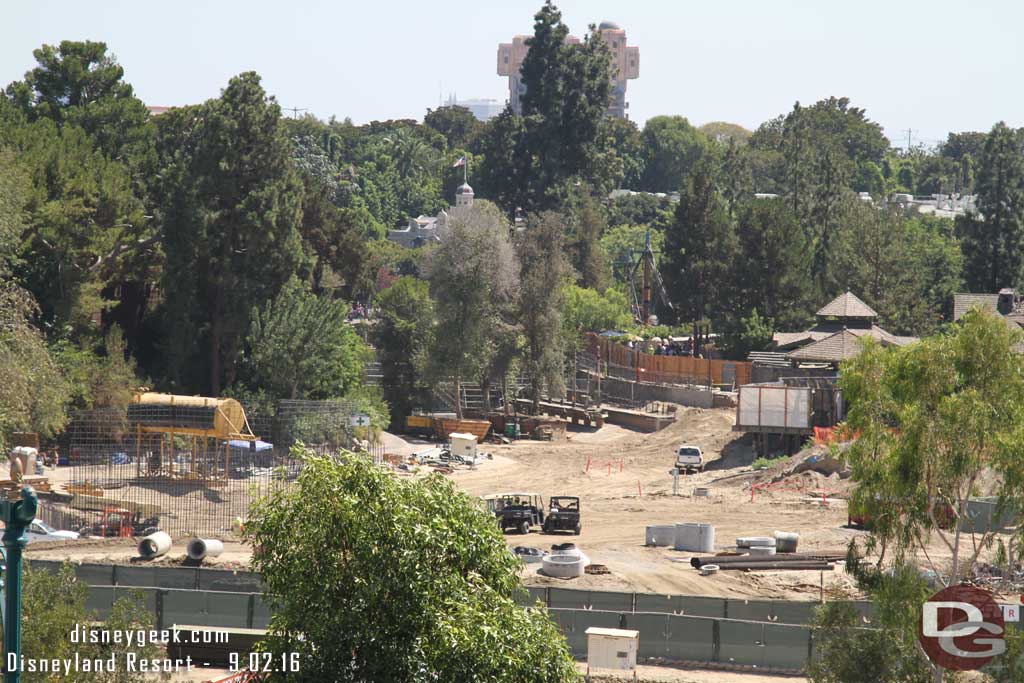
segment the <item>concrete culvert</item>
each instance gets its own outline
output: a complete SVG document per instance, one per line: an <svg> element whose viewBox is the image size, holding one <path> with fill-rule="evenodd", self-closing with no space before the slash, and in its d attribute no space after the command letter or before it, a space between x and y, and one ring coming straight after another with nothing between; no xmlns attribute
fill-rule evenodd
<svg viewBox="0 0 1024 683"><path fill-rule="evenodd" d="M220 540L214 539L210 539L194 538L188 544L187 549L187 553L190 559L198 561L207 558L215 558L222 554L223 550L223 544Z"/></svg>
<svg viewBox="0 0 1024 683"><path fill-rule="evenodd" d="M654 525L646 527L646 546L664 547L674 546L676 537L676 529L674 524L672 525Z"/></svg>
<svg viewBox="0 0 1024 683"><path fill-rule="evenodd" d="M574 578L584 575L587 559L572 555L555 554L542 558L542 570L545 575L557 578Z"/></svg>
<svg viewBox="0 0 1024 683"><path fill-rule="evenodd" d="M167 553L170 549L172 545L172 539L166 532L158 531L143 538L138 545L138 553L144 559L153 559L161 556Z"/></svg>

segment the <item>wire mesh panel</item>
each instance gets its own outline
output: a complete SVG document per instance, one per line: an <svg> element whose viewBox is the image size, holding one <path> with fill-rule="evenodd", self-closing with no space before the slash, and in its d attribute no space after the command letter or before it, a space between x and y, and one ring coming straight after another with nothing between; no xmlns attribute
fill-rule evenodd
<svg viewBox="0 0 1024 683"><path fill-rule="evenodd" d="M193 534L227 534L236 518L245 519L252 501L296 479L302 466L291 454L291 447L300 441L320 454L336 453L340 448L369 451L379 459L384 455L367 442L369 428L361 426L356 406L346 401L281 401L272 405L244 406L251 434L237 435L218 433L208 429L209 416L187 407L170 410L165 406L133 405L129 412L110 410L81 411L74 415L66 435L70 467L57 469L51 476L70 494L43 504L40 518L60 523L60 528L69 528L100 536L134 536L158 527L177 537Z"/></svg>

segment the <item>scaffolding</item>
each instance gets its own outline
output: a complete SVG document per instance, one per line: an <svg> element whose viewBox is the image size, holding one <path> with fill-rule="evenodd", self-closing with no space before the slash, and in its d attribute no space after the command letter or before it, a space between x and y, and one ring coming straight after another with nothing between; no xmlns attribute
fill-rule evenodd
<svg viewBox="0 0 1024 683"><path fill-rule="evenodd" d="M230 531L235 518L246 519L251 502L293 481L301 472L302 462L291 455L292 446L300 442L320 455L335 454L341 449L367 451L378 461L383 460L382 446L375 444L369 428L359 426L357 405L346 401L282 401L261 405L245 405L235 400L194 397L153 398L141 393L124 411L106 409L75 412L61 445L69 455L69 467L56 470L50 477L62 483L51 500L44 501L41 519L72 530L92 523L108 509L123 509L142 518L158 518L160 528L178 537L191 534L223 535Z"/></svg>

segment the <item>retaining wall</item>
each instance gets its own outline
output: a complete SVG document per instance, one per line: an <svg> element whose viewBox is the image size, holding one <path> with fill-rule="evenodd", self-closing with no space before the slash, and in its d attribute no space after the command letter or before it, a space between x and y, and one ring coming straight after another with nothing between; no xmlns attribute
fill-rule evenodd
<svg viewBox="0 0 1024 683"><path fill-rule="evenodd" d="M668 385L637 382L609 377L602 379L602 394L619 397L628 397L640 403L655 401L669 402L692 407L712 408L714 404L714 393L707 387L693 387L681 385Z"/></svg>

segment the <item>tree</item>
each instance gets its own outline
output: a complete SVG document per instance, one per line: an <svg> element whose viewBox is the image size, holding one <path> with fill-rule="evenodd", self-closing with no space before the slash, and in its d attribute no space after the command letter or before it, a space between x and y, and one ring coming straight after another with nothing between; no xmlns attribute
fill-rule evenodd
<svg viewBox="0 0 1024 683"><path fill-rule="evenodd" d="M6 446L12 433L16 431L37 432L44 439L52 437L61 431L67 422L66 406L70 398L69 388L57 364L52 357L40 331L29 321L38 314L38 308L31 294L7 281L0 286L0 447Z"/></svg>
<svg viewBox="0 0 1024 683"><path fill-rule="evenodd" d="M525 342L525 370L528 380L535 413L538 412L543 390L547 389L548 396L559 396L564 392L563 379L562 319L563 297L561 286L568 269L562 248L564 230L560 215L547 211L531 219L517 249L520 261L521 283L518 317Z"/></svg>
<svg viewBox="0 0 1024 683"><path fill-rule="evenodd" d="M139 385L135 363L127 353L122 331L116 325L108 329L102 344L87 345L83 342L75 343L68 339L61 339L52 346L52 354L67 382L70 395L69 406L76 409L91 409L100 408L111 409L119 413L125 412L132 397L132 393Z"/></svg>
<svg viewBox="0 0 1024 683"><path fill-rule="evenodd" d="M603 249L601 239L608 225L601 207L592 195L586 192L575 193L574 201L568 204L564 211L564 220L567 228L566 245L571 265L578 275L579 282L585 287L593 288L603 291L607 285L610 275L607 257Z"/></svg>
<svg viewBox="0 0 1024 683"><path fill-rule="evenodd" d="M806 234L787 203L781 199L748 200L740 210L737 225L738 247L736 259L727 280L732 286L730 301L737 314L758 311L780 330L797 329L809 320L815 298L811 277L810 243Z"/></svg>
<svg viewBox="0 0 1024 683"><path fill-rule="evenodd" d="M456 399L461 395L461 383L466 377L482 377L496 356L506 320L514 306L518 281L518 267L509 237L508 224L494 204L478 200L471 208L452 211L449 235L430 256L426 269L437 316L437 325L427 367L428 374L434 381L453 380ZM461 419L461 400L456 400L456 411Z"/></svg>
<svg viewBox="0 0 1024 683"><path fill-rule="evenodd" d="M616 117L605 117L602 122L603 134L610 138L610 145L615 154L621 159L623 175L621 186L625 188L636 189L640 187L643 178L645 161L643 137L635 122L630 120Z"/></svg>
<svg viewBox="0 0 1024 683"><path fill-rule="evenodd" d="M633 324L633 318L627 298L621 291L610 288L602 292L581 287L570 282L565 284L562 289L564 302L562 317L562 334L567 354L570 359L575 359L576 355L583 350L584 340L584 333L611 330L620 330Z"/></svg>
<svg viewBox="0 0 1024 683"><path fill-rule="evenodd" d="M377 320L372 333L372 340L381 363L383 396L390 406L392 418L397 424L409 414L417 404L426 399L422 386L420 369L425 361L421 356L424 350L431 348L433 332L433 303L429 296L429 287L426 281L407 276L400 278L390 287L379 294L375 301Z"/></svg>
<svg viewBox="0 0 1024 683"><path fill-rule="evenodd" d="M977 213L959 218L958 226L964 257L964 276L970 291L996 292L1003 287L1013 287L1020 283L1024 258L1024 133L1010 128L1001 122L996 124L986 138L980 162L977 180Z"/></svg>
<svg viewBox="0 0 1024 683"><path fill-rule="evenodd" d="M483 124L477 119L468 108L456 105L448 105L434 110L428 109L424 119L424 124L444 136L449 149L470 147L475 143L483 128Z"/></svg>
<svg viewBox="0 0 1024 683"><path fill-rule="evenodd" d="M947 332L905 347L885 349L869 340L861 354L843 365L839 383L849 407L847 423L859 435L846 451L857 486L851 497L850 507L870 515L873 528L868 550L878 546L892 550L895 566L903 566L913 552L920 552L944 588L972 575L981 552L993 542L993 530L968 531L974 527L960 522L967 519L967 500L981 491L997 500L998 514L1007 509L1020 509L1024 476L1024 446L1019 434L1024 418L1024 358L1013 348L1022 341L1020 332L1009 328L1001 316L973 309ZM948 552L949 561L938 565L928 553L928 542L937 537ZM935 668L935 681L941 681L942 669ZM920 615L920 604L911 606Z"/></svg>
<svg viewBox="0 0 1024 683"><path fill-rule="evenodd" d="M647 120L642 133L644 148L644 174L640 189L653 192L673 192L678 191L698 159L704 155L710 142L682 116L656 116Z"/></svg>
<svg viewBox="0 0 1024 683"><path fill-rule="evenodd" d="M724 310L729 271L736 250L736 234L728 219L727 212L716 181L716 169L711 161L704 157L685 179L673 224L665 235L663 266L666 287L680 321L704 321Z"/></svg>
<svg viewBox="0 0 1024 683"><path fill-rule="evenodd" d="M147 641L141 645L136 641L129 644L123 638L114 643L73 642L69 634L97 629L97 615L86 608L90 588L76 579L74 570L68 562L55 573L34 569L27 562L24 575L22 604L23 624L22 655L27 660L77 660L83 664L58 675L47 672L24 671L20 679L26 683L41 683L58 680L80 683L139 683L153 679L152 674L138 671L141 661L167 657L166 651L158 645ZM143 590L124 592L113 604L110 612L103 621L102 628L109 633L148 632L155 627L152 616L145 606ZM114 657L114 671L91 671L84 666L85 660L108 659ZM163 674L159 679L166 680L170 676ZM129 666L129 655L135 666Z"/></svg>
<svg viewBox="0 0 1024 683"><path fill-rule="evenodd" d="M593 26L580 44L566 44L568 31L557 8L548 0L535 16L534 33L528 40L529 50L520 68L525 91L521 99L522 117L508 111L494 121L481 144L485 159L481 175L490 196L510 215L519 207L528 213L555 208L578 180L593 187L598 194L606 194L621 178L621 160L608 148L610 137L602 134L602 122L610 97L610 52ZM616 172L607 172L614 163Z"/></svg>
<svg viewBox="0 0 1024 683"><path fill-rule="evenodd" d="M343 680L408 682L438 680L458 683L483 680L513 683L560 683L580 680L565 641L544 610L524 610L514 600L520 588L518 562L509 551L492 517L450 482L438 476L413 481L396 478L360 456L322 457L296 449L292 454L306 462L295 485L277 491L255 505L245 529L254 549L252 567L262 574L276 607L264 646L277 654L298 653L302 672L286 675L305 681L336 680L341 671Z"/></svg>
<svg viewBox="0 0 1024 683"><path fill-rule="evenodd" d="M89 41L62 41L58 46L44 45L33 52L38 66L26 73L24 81L13 83L7 87L7 95L33 120L44 118L53 120L58 126L71 125L80 127L94 140L104 155L130 164L137 169L149 162L153 144L152 129L148 123L149 113L144 103L135 96L131 85L123 81L124 72L114 56L107 53L106 43Z"/></svg>
<svg viewBox="0 0 1024 683"><path fill-rule="evenodd" d="M251 388L264 390L272 396L281 398L322 400L343 397L361 385L365 363L371 352L346 321L349 307L343 302L314 294L306 283L293 276L273 300L267 302L261 310L254 310L242 362L244 379Z"/></svg>
<svg viewBox="0 0 1024 683"><path fill-rule="evenodd" d="M200 387L214 395L236 378L235 364L252 310L274 297L303 261L299 228L303 187L291 163L291 151L276 101L267 97L256 74L251 72L232 78L220 98L198 106L172 110L158 119L164 168L160 211L167 257L163 283L166 298L167 352L170 375L178 386ZM185 374L187 369L201 368L207 380Z"/></svg>
<svg viewBox="0 0 1024 683"><path fill-rule="evenodd" d="M752 132L738 124L721 121L715 121L704 124L697 129L708 139L724 145L731 143L742 145L746 143L752 135Z"/></svg>
<svg viewBox="0 0 1024 683"><path fill-rule="evenodd" d="M960 284L962 258L949 219L904 214L894 209L885 210L859 201L852 201L842 208L839 228L831 245L830 264L825 294L853 291L879 313L881 325L894 334L921 335L937 331Z"/></svg>

